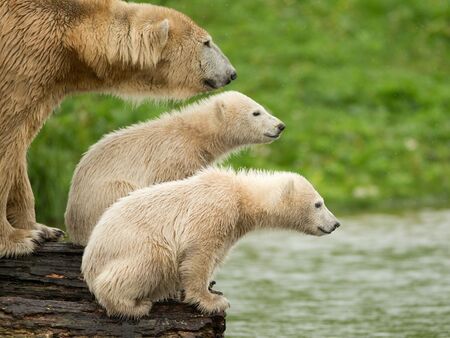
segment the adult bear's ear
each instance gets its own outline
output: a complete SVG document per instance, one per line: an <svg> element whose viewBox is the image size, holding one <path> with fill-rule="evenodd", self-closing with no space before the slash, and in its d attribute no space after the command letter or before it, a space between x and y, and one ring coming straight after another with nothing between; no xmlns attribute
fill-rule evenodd
<svg viewBox="0 0 450 338"><path fill-rule="evenodd" d="M225 104L226 103L222 100L218 100L215 104L215 114L219 121L223 121L226 107Z"/></svg>
<svg viewBox="0 0 450 338"><path fill-rule="evenodd" d="M164 47L168 41L170 25L168 19L164 19L156 24L156 27L153 34L154 34L154 38L156 43L158 43L160 47Z"/></svg>
<svg viewBox="0 0 450 338"><path fill-rule="evenodd" d="M146 67L148 65L152 65L154 66L159 62L161 55L163 49L167 43L169 35L170 26L168 18L155 23L149 23L144 25L140 28L137 28L135 31L131 30L131 46L130 50L131 54L131 62L134 64L138 64L142 67Z"/></svg>
<svg viewBox="0 0 450 338"><path fill-rule="evenodd" d="M286 184L284 186L282 192L282 199L287 199L294 194L295 187L294 185L294 181L291 177Z"/></svg>

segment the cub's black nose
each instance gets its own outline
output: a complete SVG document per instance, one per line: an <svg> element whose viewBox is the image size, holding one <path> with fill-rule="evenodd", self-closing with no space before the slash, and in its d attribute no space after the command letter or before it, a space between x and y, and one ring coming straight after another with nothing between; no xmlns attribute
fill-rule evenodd
<svg viewBox="0 0 450 338"><path fill-rule="evenodd" d="M277 129L278 128L280 132L284 130L286 126L284 125L286 124L281 123L277 125Z"/></svg>
<svg viewBox="0 0 450 338"><path fill-rule="evenodd" d="M338 223L337 221L334 226L334 229L338 228L340 225L339 221Z"/></svg>
<svg viewBox="0 0 450 338"><path fill-rule="evenodd" d="M237 77L237 73L234 71L233 71L230 76L231 81L232 80L235 80Z"/></svg>

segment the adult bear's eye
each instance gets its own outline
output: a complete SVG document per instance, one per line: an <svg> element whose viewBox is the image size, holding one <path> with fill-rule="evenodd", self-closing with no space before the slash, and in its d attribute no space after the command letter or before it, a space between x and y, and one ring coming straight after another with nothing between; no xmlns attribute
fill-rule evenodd
<svg viewBox="0 0 450 338"><path fill-rule="evenodd" d="M322 206L322 202L316 202L315 205L316 208L320 208Z"/></svg>
<svg viewBox="0 0 450 338"><path fill-rule="evenodd" d="M208 40L203 43L206 47L210 48L211 47L210 42L210 40Z"/></svg>
<svg viewBox="0 0 450 338"><path fill-rule="evenodd" d="M253 116L259 116L261 113L262 112L256 111L254 113L253 111Z"/></svg>

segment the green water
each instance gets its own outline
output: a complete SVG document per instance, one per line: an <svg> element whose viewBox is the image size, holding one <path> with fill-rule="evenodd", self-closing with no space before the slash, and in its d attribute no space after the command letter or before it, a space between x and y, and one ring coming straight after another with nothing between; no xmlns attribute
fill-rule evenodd
<svg viewBox="0 0 450 338"><path fill-rule="evenodd" d="M231 304L227 318L227 337L450 337L450 210L409 213L399 216L373 215L343 219L341 228L329 236L319 238L287 232L275 232L255 233L242 240L230 254L224 266L216 276L217 288L224 292Z"/></svg>

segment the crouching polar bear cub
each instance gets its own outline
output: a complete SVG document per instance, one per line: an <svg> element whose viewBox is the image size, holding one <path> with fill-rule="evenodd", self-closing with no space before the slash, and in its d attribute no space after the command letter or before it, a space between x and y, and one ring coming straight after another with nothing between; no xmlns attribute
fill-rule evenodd
<svg viewBox="0 0 450 338"><path fill-rule="evenodd" d="M250 231L263 228L283 228L318 236L330 233L339 226L338 220L325 206L322 198L305 178L297 174L286 172L273 173L252 171L235 173L231 170L209 168L187 179L169 182L138 190L119 200L104 213L93 231L83 256L82 269L86 283L101 305L105 307L109 315L140 317L146 315L155 301L175 296L180 290L184 290L185 302L197 305L201 311L208 313L224 310L229 306L227 299L221 295L209 291L208 286L214 270L237 240Z"/></svg>
<svg viewBox="0 0 450 338"><path fill-rule="evenodd" d="M279 137L285 126L282 122L268 113L263 107L248 97L238 92L230 91L215 96L186 107L180 111L164 115L158 119L142 123L111 133L90 148L76 168L71 186L65 218L66 225L71 239L75 244L86 245L92 230L104 211L121 197L125 196L131 191L158 183L180 179L193 175L197 171L234 150L246 145L271 142Z"/></svg>

